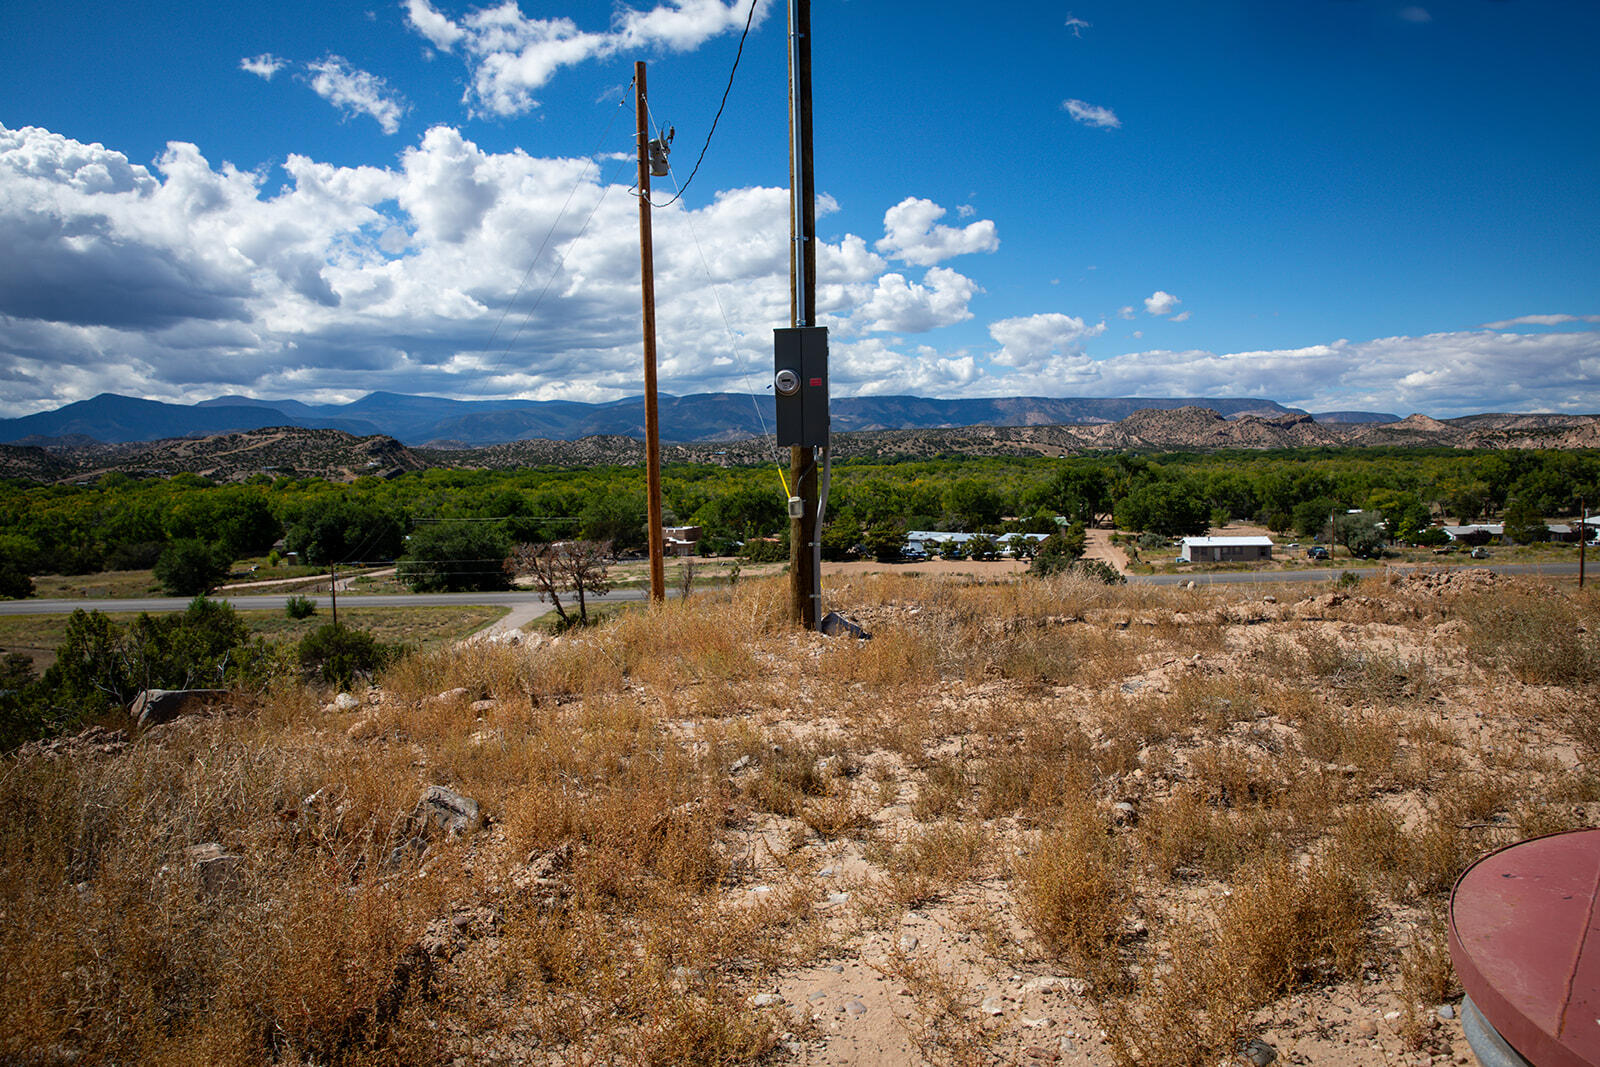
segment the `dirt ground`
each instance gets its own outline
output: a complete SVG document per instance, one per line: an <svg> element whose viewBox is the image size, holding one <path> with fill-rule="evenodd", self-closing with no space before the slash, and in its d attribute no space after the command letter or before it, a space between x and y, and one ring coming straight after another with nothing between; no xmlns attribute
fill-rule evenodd
<svg viewBox="0 0 1600 1067"><path fill-rule="evenodd" d="M864 642L794 631L777 622L781 583L749 581L560 637L501 637L394 670L376 685L280 716L255 742L269 767L291 748L305 763L287 786L262 784L259 811L232 802L209 839L183 837L211 808L171 820L171 842L127 870L175 871L206 841L241 841L237 863L267 900L287 865L316 850L271 843L315 830L345 854L341 826L371 827L370 861L334 871L329 900L363 889L368 907L406 909L429 890L420 942L415 913L397 910L391 942L428 961L435 999L415 1002L417 1031L453 1064L1064 1065L1426 1067L1471 1063L1440 923L1454 877L1484 851L1535 834L1595 825L1600 817L1600 606L1588 592L1475 570L1417 571L1337 585L1185 588L1098 584L1078 576L1005 582L1021 564L932 563L836 570L830 600L875 635ZM191 775L173 797L255 796L249 789L205 787L208 760L256 727L243 715L196 732L145 733L111 756L52 749L17 762L53 790L44 757L126 763L128 783ZM421 789L437 783L483 803L482 827L423 848L381 836ZM53 910L51 938L100 948L98 929L130 924L112 894L71 886L73 907ZM84 1030L116 1021L54 965L6 1018L19 1028L46 1003L79 1004ZM243 972L248 923L208 949L209 925L195 924L189 950L214 953L219 981ZM40 937L19 917L0 947L20 954ZM378 953L374 988L385 990L395 963ZM106 812L136 806L93 794ZM73 1036L93 1051L115 1039Z"/></svg>
<svg viewBox="0 0 1600 1067"><path fill-rule="evenodd" d="M727 904L757 908L798 893L810 900L832 946L809 960L767 972L746 990L747 1002L770 1014L782 1031L774 1062L825 1067L959 1063L1100 1065L1118 1061L1082 972L1040 952L1019 908L1017 862L1034 846L1028 819L1002 816L976 821L962 800L941 816L927 812L934 771L944 763L973 767L995 738L982 736L990 706L1011 703L1018 691L999 681L950 685L923 698L930 733L913 755L872 740L871 716L812 703L798 691L792 707L746 712L765 737L847 744L855 762L849 796L865 803L858 830L819 833L803 818L767 813L742 821L736 834L746 876L725 891ZM1352 792L1422 834L1430 816L1429 788L1479 790L1485 774L1509 774L1508 756L1553 782L1584 771L1577 748L1547 721L1506 718L1509 707L1548 705L1553 692L1500 679L1513 692L1486 689L1487 675L1462 653L1466 625L1452 616L1460 598L1508 587L1480 571L1413 575L1347 592L1318 590L1180 593L1181 602L1090 609L1076 617L1144 649L1099 684L1083 682L1028 691L1040 715L1079 714L1099 747L1118 743L1105 709L1153 708L1200 693L1266 693L1307 679L1285 676L1284 648L1312 649L1300 670L1323 675L1310 683L1363 726L1376 726L1386 755L1365 751L1351 733L1317 773L1365 776L1354 761L1373 759L1374 793ZM1280 1062L1336 1066L1471 1063L1457 1013L1459 990L1420 995L1404 974L1442 900L1438 886L1424 894L1414 884L1377 907L1367 954L1349 974L1306 982L1257 1011L1246 1033ZM1160 735L1145 738L1123 783L1100 794L1102 808L1125 796L1149 811L1174 802L1210 745L1240 752L1296 751L1319 725L1261 706L1214 737L1202 731L1177 744L1179 770ZM1002 853L922 893L905 891L884 843L917 843L953 817ZM923 610L914 591L881 604L849 587L881 573L984 577L1017 572L1021 563L930 562L889 567L868 563L833 566L858 617L880 632L914 624ZM1178 882L1150 889L1136 926L1155 925L1163 911L1225 907L1234 885L1180 869ZM1520 815L1488 814L1463 855L1491 846L1498 828L1515 835ZM1566 801L1552 818L1564 825L1594 823L1600 804ZM1092 554L1125 565L1104 531L1092 532ZM759 760L734 771L735 783L763 773ZM695 738L704 724L685 718L674 729ZM1390 767L1387 760L1422 761L1434 770ZM1537 804L1545 786L1531 786L1525 803ZM1186 637L1205 646L1204 654L1184 651Z"/></svg>

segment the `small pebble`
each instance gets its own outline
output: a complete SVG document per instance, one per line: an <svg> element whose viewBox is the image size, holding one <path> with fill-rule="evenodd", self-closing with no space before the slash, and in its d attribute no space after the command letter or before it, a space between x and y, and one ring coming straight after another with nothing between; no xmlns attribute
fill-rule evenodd
<svg viewBox="0 0 1600 1067"><path fill-rule="evenodd" d="M1441 1006L1436 1009L1436 1013L1439 1018L1443 1020L1450 1020L1455 1018L1455 1008L1451 1005L1447 1004Z"/></svg>
<svg viewBox="0 0 1600 1067"><path fill-rule="evenodd" d="M1001 998L997 995L992 995L987 997L981 1002L980 1009L985 1013L992 1016L998 1016L1004 1013L1004 1007Z"/></svg>
<svg viewBox="0 0 1600 1067"><path fill-rule="evenodd" d="M775 993L762 993L754 995L750 999L750 1004L755 1007L766 1007L781 1003L784 999L781 994Z"/></svg>
<svg viewBox="0 0 1600 1067"><path fill-rule="evenodd" d="M843 1010L854 1017L859 1017L863 1015L868 1011L866 1007L858 998L850 1001L845 1005Z"/></svg>
<svg viewBox="0 0 1600 1067"><path fill-rule="evenodd" d="M826 903L830 906L840 905L846 903L849 899L849 893L841 891L830 894L827 898Z"/></svg>
<svg viewBox="0 0 1600 1067"><path fill-rule="evenodd" d="M912 952L919 946L920 942L918 938L914 935L908 933L901 936L898 943L899 947L902 952Z"/></svg>

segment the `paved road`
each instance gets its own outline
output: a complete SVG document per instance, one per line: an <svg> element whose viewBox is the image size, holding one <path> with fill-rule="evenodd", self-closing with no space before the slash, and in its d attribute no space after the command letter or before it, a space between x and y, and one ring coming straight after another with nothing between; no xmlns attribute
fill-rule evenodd
<svg viewBox="0 0 1600 1067"><path fill-rule="evenodd" d="M426 607L488 605L505 605L520 614L530 607L539 609L531 618L553 609L535 593L527 591L468 593L420 593L383 595L341 594L338 598L340 607ZM192 598L163 598L54 600L38 599L0 602L0 615L68 614L77 609L133 613L146 612L153 613L183 611ZM283 611L289 594L213 597L241 610ZM625 589L600 597L588 596L589 604L644 600L648 592L641 589ZM322 612L330 609L330 599L327 595L309 596Z"/></svg>
<svg viewBox="0 0 1600 1067"><path fill-rule="evenodd" d="M1499 563L1473 561L1469 564L1423 564L1381 565L1338 568L1321 568L1287 571L1229 571L1152 575L1128 575L1128 582L1137 584L1176 585L1192 581L1198 585L1219 584L1266 584L1335 581L1343 574L1352 573L1362 576L1415 570L1464 569L1484 569L1507 575L1532 575L1548 577L1577 576L1578 563ZM1600 568L1590 567L1590 571L1600 580Z"/></svg>
<svg viewBox="0 0 1600 1067"><path fill-rule="evenodd" d="M1269 584L1334 581L1347 572L1362 576L1417 569L1444 569L1443 564L1380 566L1327 568L1286 571L1229 571L1127 576L1132 584L1175 585L1193 581L1198 585ZM520 617L532 618L552 609L531 591L481 593L423 593L380 595L341 594L338 603L349 608L359 607L505 605ZM187 607L190 598L145 598L129 599L40 600L0 601L0 615L68 614L77 609L132 613L181 611ZM1469 566L1501 574L1566 577L1578 574L1578 563L1499 563L1475 561ZM217 596L240 610L283 611L287 595ZM644 600L648 593L643 589L625 589L599 597L589 597L590 604ZM330 607L327 595L312 596L320 611ZM1596 563L1595 578L1600 581L1600 563ZM1449 569L1468 569L1466 563Z"/></svg>

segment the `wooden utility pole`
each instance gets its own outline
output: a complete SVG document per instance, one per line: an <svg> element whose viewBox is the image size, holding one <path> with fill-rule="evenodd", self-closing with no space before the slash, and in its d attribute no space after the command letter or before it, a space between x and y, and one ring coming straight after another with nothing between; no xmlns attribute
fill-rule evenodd
<svg viewBox="0 0 1600 1067"><path fill-rule="evenodd" d="M650 188L650 124L648 118L645 62L635 63L636 117L638 160L638 190L640 221L641 282L643 313L643 339L646 424L647 513L650 569L650 598L660 603L665 597L664 561L664 532L662 522L659 431L658 425L656 339Z"/></svg>
<svg viewBox="0 0 1600 1067"><path fill-rule="evenodd" d="M1580 499L1580 551L1578 581L1578 586L1581 590L1585 584L1586 556L1586 547L1588 536L1586 501Z"/></svg>
<svg viewBox="0 0 1600 1067"><path fill-rule="evenodd" d="M330 563L330 593L332 622L334 626L338 626L337 601L337 563Z"/></svg>
<svg viewBox="0 0 1600 1067"><path fill-rule="evenodd" d="M815 326L816 287L815 206L812 144L812 73L810 39L810 0L789 0L790 31L789 72L790 99L791 283L792 326ZM821 585L814 544L817 539L818 473L816 450L810 446L791 445L791 491L800 501L800 516L790 515L790 618L809 630L818 627Z"/></svg>

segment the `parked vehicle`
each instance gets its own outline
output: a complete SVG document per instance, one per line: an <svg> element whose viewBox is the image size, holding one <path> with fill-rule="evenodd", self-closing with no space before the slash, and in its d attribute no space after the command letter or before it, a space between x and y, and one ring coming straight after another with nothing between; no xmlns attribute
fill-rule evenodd
<svg viewBox="0 0 1600 1067"><path fill-rule="evenodd" d="M1328 560L1332 558L1329 551L1325 546L1312 546L1306 550L1308 558L1314 560Z"/></svg>
<svg viewBox="0 0 1600 1067"><path fill-rule="evenodd" d="M1476 559L1483 559L1488 558L1489 554L1488 550L1481 546L1473 548L1470 553L1471 558Z"/></svg>

